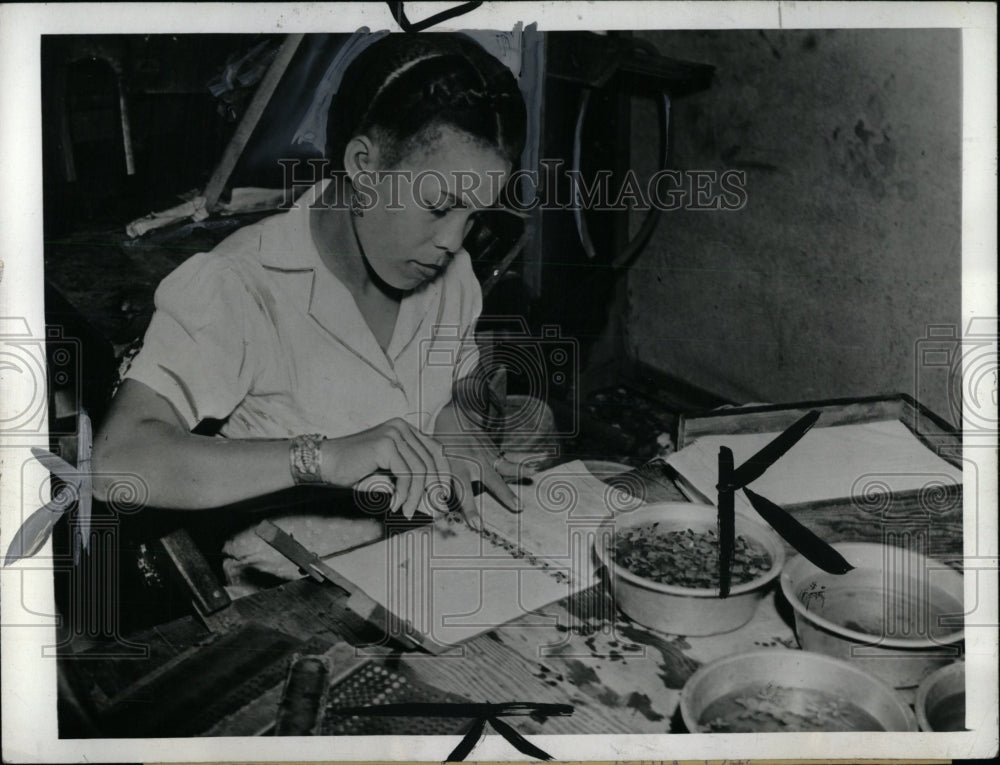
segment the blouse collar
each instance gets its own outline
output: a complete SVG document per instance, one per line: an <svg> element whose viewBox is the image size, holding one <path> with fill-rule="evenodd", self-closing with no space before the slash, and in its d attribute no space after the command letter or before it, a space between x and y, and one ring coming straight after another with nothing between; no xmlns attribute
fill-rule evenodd
<svg viewBox="0 0 1000 765"><path fill-rule="evenodd" d="M324 179L303 193L288 212L279 214L293 217L281 222L289 225L264 227L260 242L260 261L265 268L288 275L300 285L309 315L326 331L390 380L397 381L393 365L405 349L414 341L426 315L443 290L444 274L408 294L402 299L393 333L386 351L382 350L357 306L353 296L340 279L323 263L320 253L313 240L310 224L311 207L332 179Z"/></svg>

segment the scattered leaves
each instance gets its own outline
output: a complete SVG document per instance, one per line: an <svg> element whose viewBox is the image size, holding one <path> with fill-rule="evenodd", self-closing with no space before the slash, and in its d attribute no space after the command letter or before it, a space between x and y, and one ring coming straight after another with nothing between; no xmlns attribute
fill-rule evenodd
<svg viewBox="0 0 1000 765"><path fill-rule="evenodd" d="M615 535L614 558L616 563L636 575L658 583L691 588L718 588L719 542L715 529L695 533L692 529L664 531L658 530L659 522L620 529ZM770 570L773 564L770 555L759 545L739 534L735 541L735 552L731 579L734 585L752 581Z"/></svg>

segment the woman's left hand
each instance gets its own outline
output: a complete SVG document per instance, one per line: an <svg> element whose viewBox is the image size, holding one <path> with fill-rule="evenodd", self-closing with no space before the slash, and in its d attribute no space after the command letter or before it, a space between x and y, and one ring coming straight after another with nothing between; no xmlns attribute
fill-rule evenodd
<svg viewBox="0 0 1000 765"><path fill-rule="evenodd" d="M523 509L517 497L507 484L522 481L537 471L537 464L546 454L525 455L524 459L516 462L509 459L497 448L486 434L466 432L457 437L450 438L446 435L437 434L436 438L445 446L445 454L452 469L453 483L453 494L470 525L481 527L478 507L473 497L473 484L478 481L482 487L510 511L520 513Z"/></svg>
<svg viewBox="0 0 1000 765"><path fill-rule="evenodd" d="M445 453L452 470L452 482L453 498L460 507L467 522L472 526L478 528L482 526L479 506L475 499L473 483L478 481L484 490L490 493L505 507L512 512L519 513L523 510L516 495L507 484L505 478L498 470L500 466L497 457L497 450L490 444L480 443L477 438L477 443L461 443L449 445L445 442ZM467 433L463 438L470 439Z"/></svg>
<svg viewBox="0 0 1000 765"><path fill-rule="evenodd" d="M481 527L481 520L478 507L473 494L473 482L480 482L484 490L488 492L511 512L521 512L523 508L508 483L522 480L537 471L538 458L546 455L528 455L516 462L509 459L500 451L489 436L454 401L443 408L435 423L435 439L445 447L445 453L452 471L452 483L453 495L470 525Z"/></svg>

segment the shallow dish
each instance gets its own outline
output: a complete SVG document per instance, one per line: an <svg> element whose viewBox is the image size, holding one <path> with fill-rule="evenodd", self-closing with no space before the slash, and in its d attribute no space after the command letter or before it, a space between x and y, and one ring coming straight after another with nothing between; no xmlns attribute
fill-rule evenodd
<svg viewBox="0 0 1000 765"><path fill-rule="evenodd" d="M781 539L768 527L741 512L736 515L736 533L766 550L771 560L771 567L749 582L733 585L727 598L719 599L717 586L700 588L660 583L637 575L615 561L612 555L616 531L658 522L659 532L690 529L697 534L717 527L717 510L709 505L667 501L622 514L602 525L594 546L598 560L606 567L617 606L628 616L643 625L674 634L697 636L725 633L739 628L752 619L758 604L769 586L778 576L784 562L784 546Z"/></svg>
<svg viewBox="0 0 1000 765"><path fill-rule="evenodd" d="M917 690L915 705L917 720L921 730L931 732L965 731L965 661L960 661L946 666L936 671L923 680Z"/></svg>
<svg viewBox="0 0 1000 765"><path fill-rule="evenodd" d="M896 688L914 688L930 673L957 658L962 639L963 584L961 575L942 564L917 552L900 547L868 543L839 543L832 545L855 569L843 575L826 574L800 555L787 562L781 577L782 592L794 610L796 631L802 648L849 660L867 672L872 672Z"/></svg>
<svg viewBox="0 0 1000 765"><path fill-rule="evenodd" d="M823 655L799 650L768 649L725 657L699 668L686 682L680 696L680 709L685 724L690 732L743 732L747 727L756 732L785 731L831 731L856 730L917 731L917 724L913 713L899 694L886 684L846 662Z"/></svg>

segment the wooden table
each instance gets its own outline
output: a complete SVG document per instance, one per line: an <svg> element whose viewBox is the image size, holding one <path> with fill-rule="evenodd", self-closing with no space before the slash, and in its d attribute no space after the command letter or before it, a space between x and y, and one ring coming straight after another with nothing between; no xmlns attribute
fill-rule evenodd
<svg viewBox="0 0 1000 765"><path fill-rule="evenodd" d="M631 622L616 610L600 586L485 633L444 656L400 652L387 645L361 651L352 648L373 640L373 630L345 607L346 595L335 587L303 579L235 601L215 635L192 615L129 638L149 648L147 660L64 660L63 665L87 691L99 715L126 722L98 731L94 735L256 735L273 725L290 652L327 654L336 674L369 660L392 667L439 689L475 702L527 701L572 704L572 716L543 718L521 717L509 719L522 734L608 734L677 732L682 729L677 711L680 689L697 667L716 658L763 647L797 648L788 607L774 591L762 602L753 620L738 631L719 636L692 638L659 633ZM260 655L276 660L230 669L229 676L209 663L166 695L161 685L179 668L212 651L238 664L238 651L219 651L228 637L246 634L247 624L257 635L277 639L266 629L279 630L287 639L265 647ZM797 518L829 541L883 541L886 529L859 509L828 504L812 511L798 511ZM961 492L937 504L931 553L952 561L961 555ZM683 501L662 463L654 462L637 471L647 501ZM890 509L882 515L886 523L901 523Z"/></svg>

